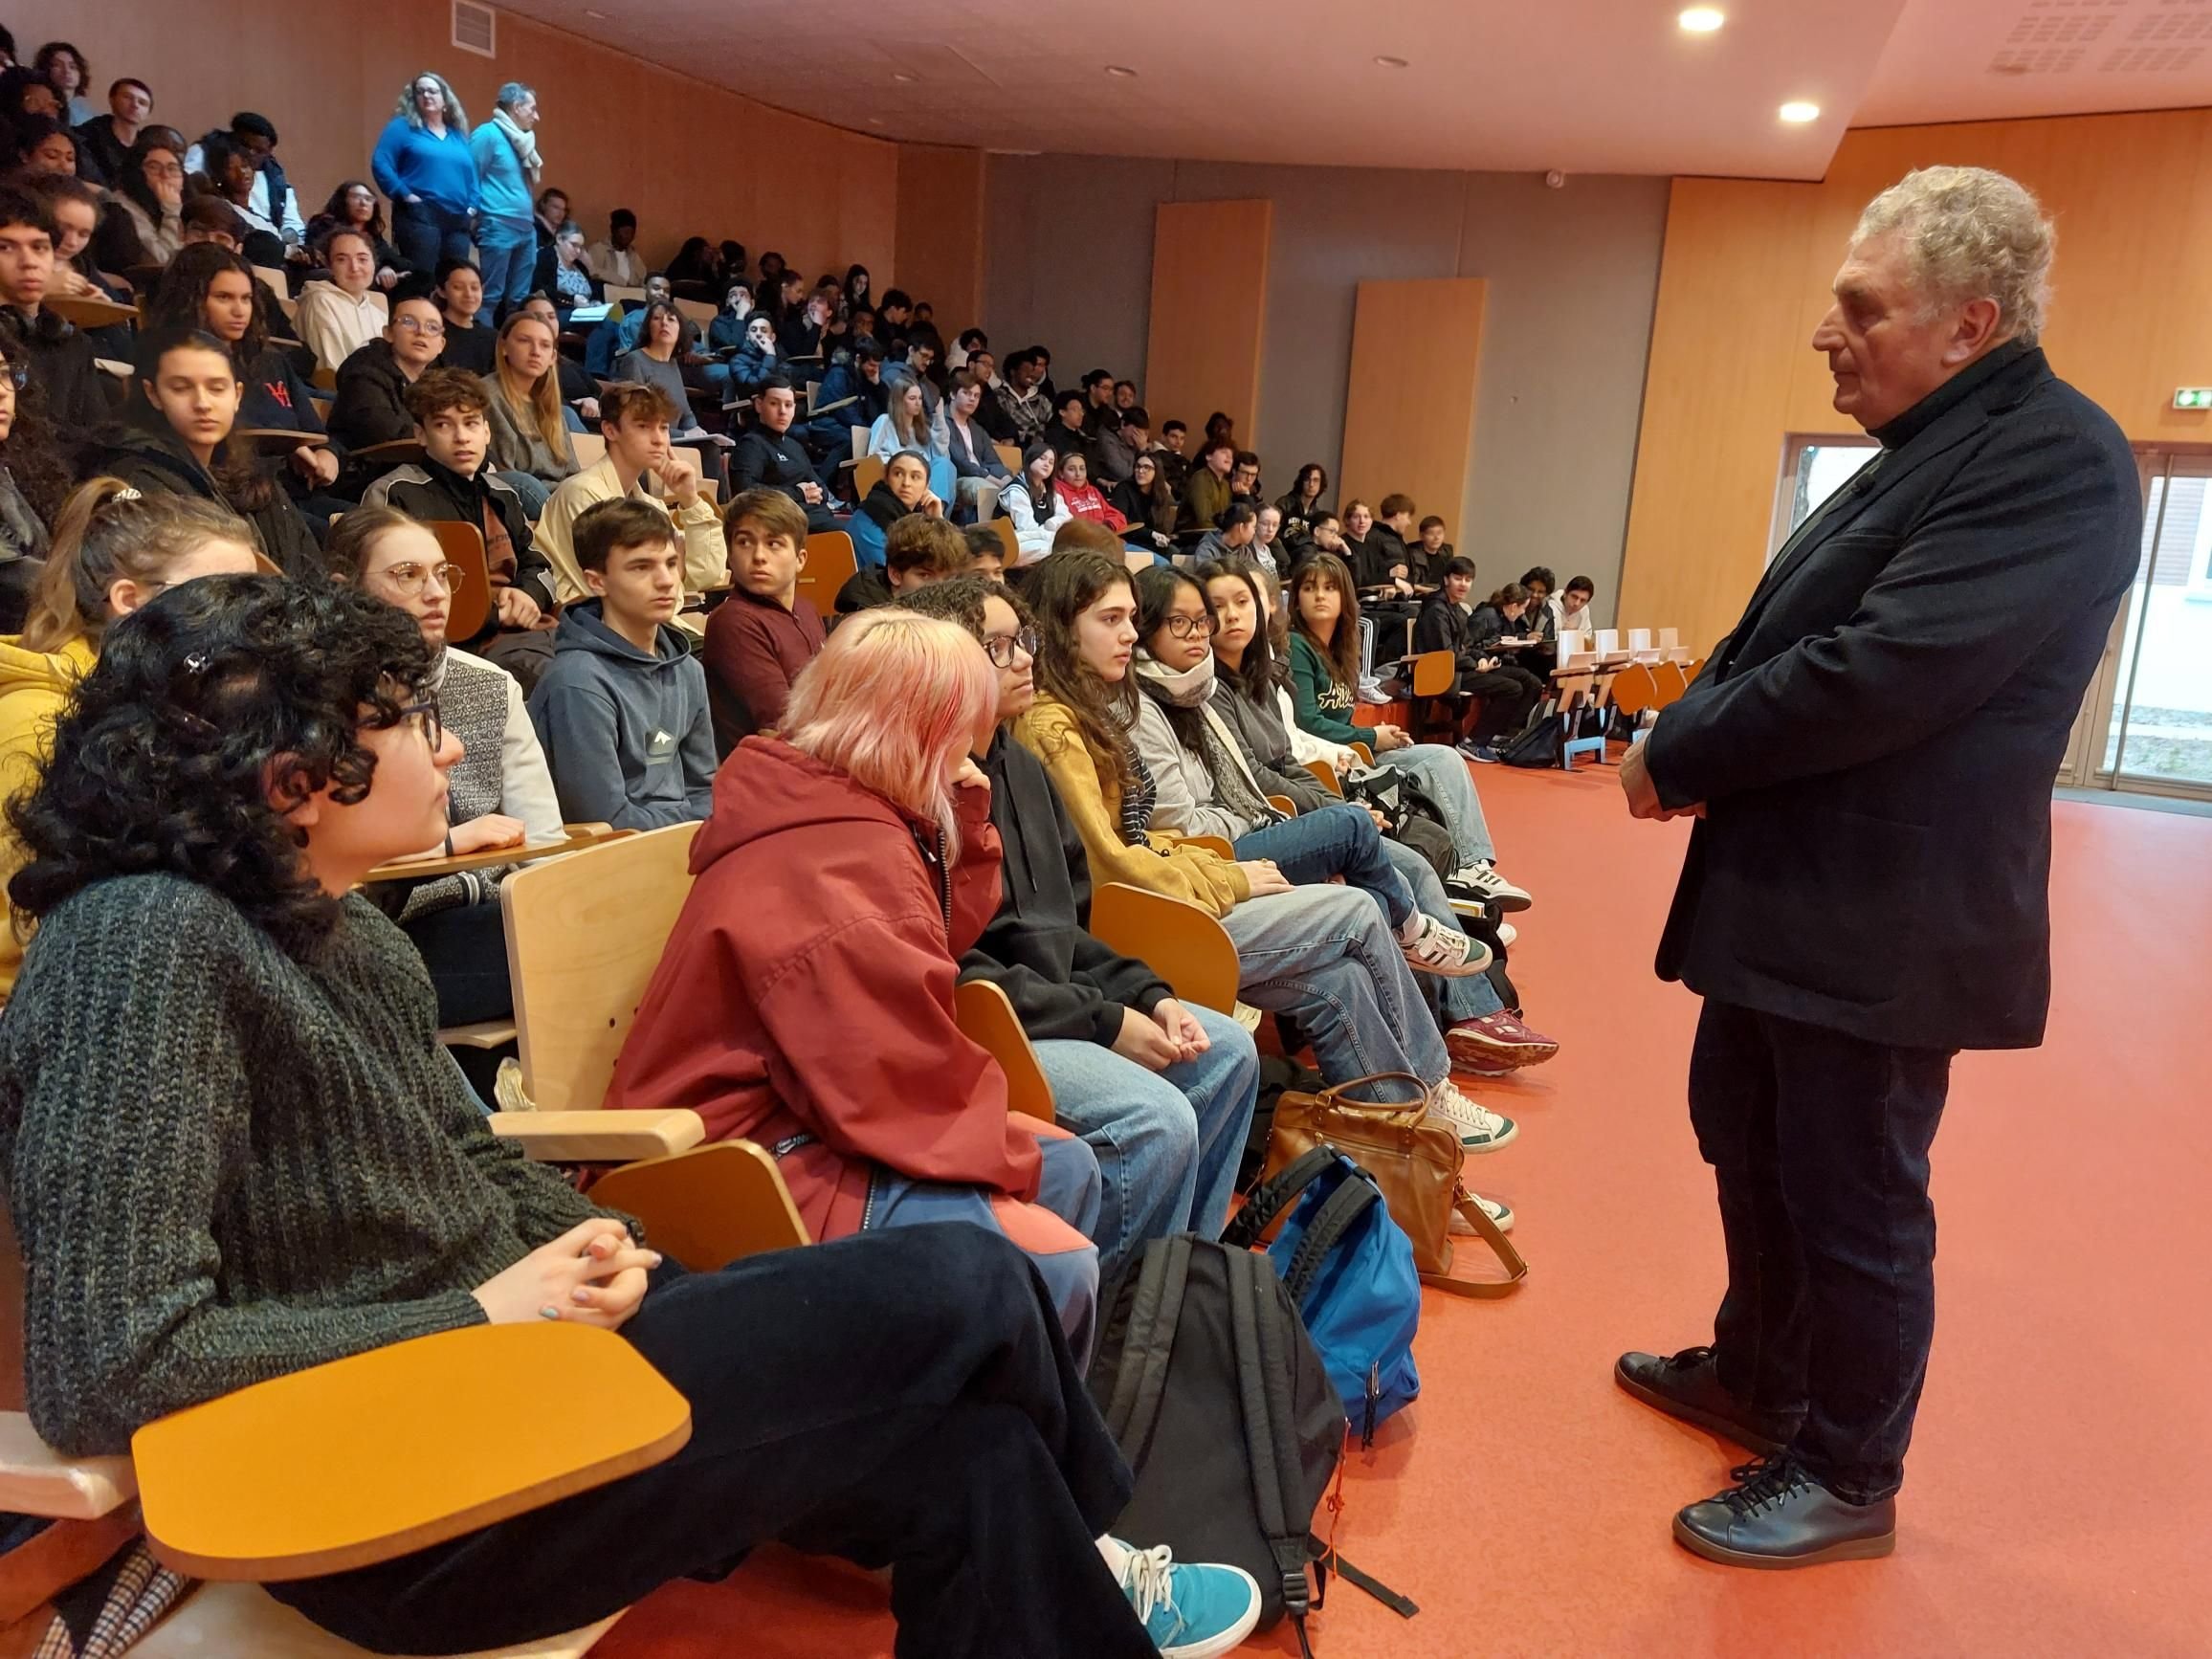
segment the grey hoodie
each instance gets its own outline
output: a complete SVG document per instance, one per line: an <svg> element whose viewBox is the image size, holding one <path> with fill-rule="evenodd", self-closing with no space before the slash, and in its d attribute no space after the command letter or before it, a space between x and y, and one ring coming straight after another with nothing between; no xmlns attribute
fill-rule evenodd
<svg viewBox="0 0 2212 1659"><path fill-rule="evenodd" d="M703 670L676 629L661 627L654 655L642 652L610 629L604 620L602 601L590 598L565 607L557 635L554 660L528 699L528 710L552 774L563 817L567 822L606 822L617 828L648 830L708 817L716 759Z"/></svg>

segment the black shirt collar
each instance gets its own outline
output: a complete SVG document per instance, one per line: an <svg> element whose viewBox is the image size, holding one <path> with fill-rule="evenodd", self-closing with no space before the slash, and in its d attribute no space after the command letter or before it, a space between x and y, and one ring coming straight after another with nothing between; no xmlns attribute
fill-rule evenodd
<svg viewBox="0 0 2212 1659"><path fill-rule="evenodd" d="M1886 451L1901 448L2003 370L2032 354L2040 357L2039 348L2028 343L2014 339L1997 347L1925 396L1922 400L1889 423L1869 432Z"/></svg>

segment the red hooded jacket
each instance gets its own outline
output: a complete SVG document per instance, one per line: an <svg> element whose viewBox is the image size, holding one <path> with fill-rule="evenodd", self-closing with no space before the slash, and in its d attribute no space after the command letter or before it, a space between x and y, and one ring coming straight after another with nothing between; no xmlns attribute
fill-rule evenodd
<svg viewBox="0 0 2212 1659"><path fill-rule="evenodd" d="M918 1179L982 1187L1029 1202L1038 1190L1040 1159L1034 1139L1008 1117L1005 1076L990 1056L957 1029L954 992L960 955L973 945L998 906L1000 850L984 789L958 790L962 849L946 882L921 848L937 849L940 831L834 768L769 737L744 739L717 774L712 814L697 833L690 862L696 880L618 1060L607 1105L617 1108L690 1108L703 1116L710 1139L747 1138L770 1149L793 1136L815 1138L778 1161L802 1217L817 1242L859 1230L873 1171L880 1165Z"/></svg>

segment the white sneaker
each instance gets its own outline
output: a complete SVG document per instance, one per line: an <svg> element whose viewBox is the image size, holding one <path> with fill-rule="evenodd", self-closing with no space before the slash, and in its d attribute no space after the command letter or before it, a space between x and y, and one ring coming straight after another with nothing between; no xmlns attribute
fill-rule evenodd
<svg viewBox="0 0 2212 1659"><path fill-rule="evenodd" d="M1396 700L1384 691L1381 682L1376 676L1368 675L1360 680L1357 694L1360 701L1373 705L1384 705Z"/></svg>
<svg viewBox="0 0 2212 1659"><path fill-rule="evenodd" d="M1447 977L1467 977L1486 971L1493 960L1488 945L1416 911L1399 936L1401 949L1412 970Z"/></svg>
<svg viewBox="0 0 2212 1659"><path fill-rule="evenodd" d="M1511 1233L1515 1224L1515 1215L1511 1208L1503 1203L1480 1194L1471 1194L1486 1215L1501 1233ZM1449 1219L1449 1233L1474 1237L1476 1228L1454 1209Z"/></svg>
<svg viewBox="0 0 2212 1659"><path fill-rule="evenodd" d="M1511 923L1501 922L1497 923L1494 930L1499 942L1510 950L1517 940L1517 931Z"/></svg>
<svg viewBox="0 0 2212 1659"><path fill-rule="evenodd" d="M1438 1084L1431 1098L1431 1112L1453 1123L1464 1149L1471 1154L1495 1151L1517 1138L1517 1124L1512 1119L1492 1111L1464 1096L1449 1080Z"/></svg>
<svg viewBox="0 0 2212 1659"><path fill-rule="evenodd" d="M1478 898L1496 903L1502 911L1515 912L1531 908L1533 896L1503 877L1490 861L1476 861L1455 872L1446 879L1447 890L1463 889Z"/></svg>

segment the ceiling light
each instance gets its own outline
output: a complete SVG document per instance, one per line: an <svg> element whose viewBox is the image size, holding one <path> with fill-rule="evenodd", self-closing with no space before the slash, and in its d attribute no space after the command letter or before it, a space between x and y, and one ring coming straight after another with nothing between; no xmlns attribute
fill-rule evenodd
<svg viewBox="0 0 2212 1659"><path fill-rule="evenodd" d="M875 116L867 117L867 124L876 127L881 127L885 125L885 122L883 118Z"/></svg>
<svg viewBox="0 0 2212 1659"><path fill-rule="evenodd" d="M1105 65L1105 72L1112 77L1126 78L1136 78L1139 73L1134 67L1116 64Z"/></svg>
<svg viewBox="0 0 2212 1659"><path fill-rule="evenodd" d="M902 71L894 72L892 78L896 82L907 84L911 84L918 78L917 75L912 72Z"/></svg>
<svg viewBox="0 0 2212 1659"><path fill-rule="evenodd" d="M1408 60L1396 55L1379 55L1374 59L1376 65L1389 69L1403 70L1408 67Z"/></svg>
<svg viewBox="0 0 2212 1659"><path fill-rule="evenodd" d="M1725 22L1725 14L1714 6L1693 6L1682 11L1678 17L1678 25L1683 31L1693 33L1711 33L1719 30Z"/></svg>
<svg viewBox="0 0 2212 1659"><path fill-rule="evenodd" d="M1802 100L1793 100L1782 105L1778 113L1783 122L1795 124L1808 123L1818 119L1821 112L1818 104Z"/></svg>
<svg viewBox="0 0 2212 1659"><path fill-rule="evenodd" d="M608 20L608 14L601 11L586 9L584 15L590 19L602 21Z"/></svg>

